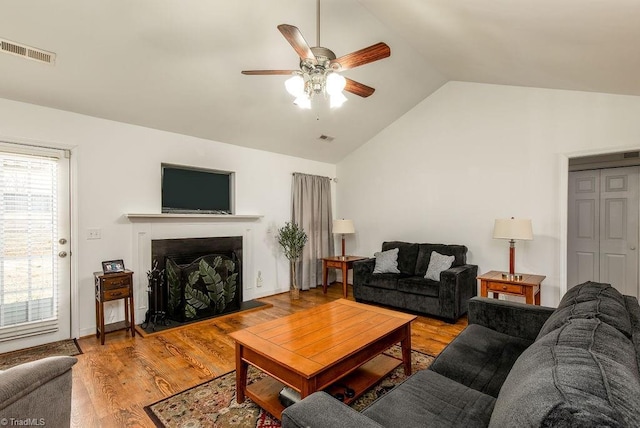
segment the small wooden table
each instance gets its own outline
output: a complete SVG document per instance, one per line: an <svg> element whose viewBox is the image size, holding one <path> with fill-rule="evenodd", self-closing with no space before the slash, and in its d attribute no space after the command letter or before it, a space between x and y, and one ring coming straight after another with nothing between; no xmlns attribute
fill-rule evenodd
<svg viewBox="0 0 640 428"><path fill-rule="evenodd" d="M411 323L416 316L342 299L231 333L231 337L236 340L236 373L237 403L244 402L245 396L279 419L284 408L277 398L285 384L299 392L302 399L316 391L330 388L336 381L355 390L355 396L346 398L344 402L349 404L402 363L405 375L411 374ZM269 375L247 386L247 372L249 363ZM402 360L382 353L396 343L401 343Z"/></svg>
<svg viewBox="0 0 640 428"><path fill-rule="evenodd" d="M135 310L133 296L133 282L132 278L133 272L129 270L125 270L124 272L118 273L103 274L102 272L94 272L95 288L96 328L96 335L100 340L102 345L104 345L105 339L105 334L115 331L130 328L132 337L135 337L135 325L134 316ZM117 300L124 299L125 315L125 321L111 324L105 326L104 319L104 302Z"/></svg>
<svg viewBox="0 0 640 428"><path fill-rule="evenodd" d="M366 257L358 256L333 256L331 257L322 258L323 264L323 293L327 294L327 288L328 268L342 269L343 294L344 298L348 298L348 270L353 268L353 262L366 259Z"/></svg>
<svg viewBox="0 0 640 428"><path fill-rule="evenodd" d="M514 279L504 278L502 274L507 274L506 272L494 271L490 271L477 277L481 284L481 297L488 297L488 293L492 292L494 298L498 298L499 293L525 297L527 304L531 304L540 305L541 285L546 276L530 274L522 274L522 279Z"/></svg>

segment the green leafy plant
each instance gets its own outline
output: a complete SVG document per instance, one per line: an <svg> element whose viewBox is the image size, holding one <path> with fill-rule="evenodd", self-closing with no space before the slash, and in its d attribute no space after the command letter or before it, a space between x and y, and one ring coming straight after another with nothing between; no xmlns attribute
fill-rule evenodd
<svg viewBox="0 0 640 428"><path fill-rule="evenodd" d="M286 222L285 225L278 230L277 238L278 242L283 249L285 255L290 262L292 281L292 290L298 290L296 274L296 263L299 258L308 239L306 232L296 224L291 222Z"/></svg>

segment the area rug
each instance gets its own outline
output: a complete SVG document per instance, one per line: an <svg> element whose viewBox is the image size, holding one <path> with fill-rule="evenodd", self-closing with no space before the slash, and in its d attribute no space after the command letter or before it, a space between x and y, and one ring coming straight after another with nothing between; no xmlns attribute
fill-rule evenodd
<svg viewBox="0 0 640 428"><path fill-rule="evenodd" d="M37 360L43 358L53 356L75 356L83 353L75 339L68 339L21 350L13 351L8 353L0 354L0 370L4 370L20 364Z"/></svg>
<svg viewBox="0 0 640 428"><path fill-rule="evenodd" d="M235 370L226 374L147 406L145 410L157 427L176 428L232 427L245 428L276 428L281 426L280 421L263 410L248 398L241 404L236 403ZM359 411L378 398L383 395L406 378L401 365L375 385L350 406ZM416 372L427 368L433 361L435 357L412 350L412 372ZM250 384L268 375L249 365L248 378ZM384 353L401 359L401 352L400 347L396 345Z"/></svg>

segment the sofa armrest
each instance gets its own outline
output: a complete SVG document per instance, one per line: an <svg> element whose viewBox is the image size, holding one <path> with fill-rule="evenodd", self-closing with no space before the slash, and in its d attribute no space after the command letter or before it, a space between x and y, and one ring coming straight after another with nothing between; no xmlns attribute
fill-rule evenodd
<svg viewBox="0 0 640 428"><path fill-rule="evenodd" d="M299 402L288 407L283 411L281 419L283 428L316 428L336 427L347 428L351 427L356 428L382 428L382 426L324 392L320 391L312 394Z"/></svg>
<svg viewBox="0 0 640 428"><path fill-rule="evenodd" d="M369 258L363 260L355 261L353 264L353 283L354 287L365 283L367 282L375 267L375 258Z"/></svg>
<svg viewBox="0 0 640 428"><path fill-rule="evenodd" d="M529 340L535 340L539 332L543 325L555 309L553 308L482 297L474 297L469 302L469 311L468 320L469 324L478 324L499 332Z"/></svg>
<svg viewBox="0 0 640 428"><path fill-rule="evenodd" d="M77 361L76 357L59 356L45 358L16 366L0 372L0 415L7 418L42 418L47 426L69 426L71 409L71 397L72 381L71 368Z"/></svg>
<svg viewBox="0 0 640 428"><path fill-rule="evenodd" d="M453 267L440 273L440 288L439 295L441 315L448 320L454 322L467 311L467 303L470 298L477 295L477 278L478 265L465 264L465 265Z"/></svg>

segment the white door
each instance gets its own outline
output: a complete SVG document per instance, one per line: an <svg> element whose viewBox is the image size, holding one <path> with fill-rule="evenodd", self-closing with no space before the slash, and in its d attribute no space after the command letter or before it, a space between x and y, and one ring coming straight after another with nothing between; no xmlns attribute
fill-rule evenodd
<svg viewBox="0 0 640 428"><path fill-rule="evenodd" d="M569 173L568 230L568 288L587 281L600 279L600 264L599 260L600 242L600 227L599 223L600 201L600 170L595 170L573 172Z"/></svg>
<svg viewBox="0 0 640 428"><path fill-rule="evenodd" d="M568 228L568 288L592 280L611 284L624 294L639 297L638 281L639 256L637 252L640 214L639 209L640 167L629 167L575 172L569 173Z"/></svg>
<svg viewBox="0 0 640 428"><path fill-rule="evenodd" d="M600 212L600 281L611 284L624 294L638 297L638 253L637 249L638 241L639 200L638 196L639 188L639 167L609 169L601 171Z"/></svg>
<svg viewBox="0 0 640 428"><path fill-rule="evenodd" d="M69 241L70 221L69 198L69 161L65 151L32 147L13 144L0 143L0 353L70 338L71 311L70 296L70 247Z"/></svg>

